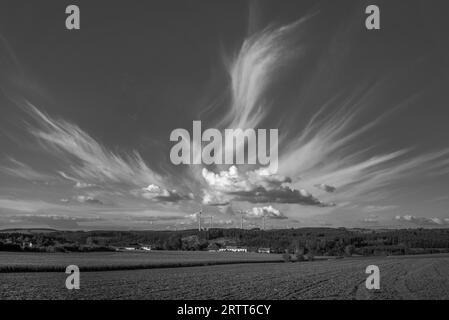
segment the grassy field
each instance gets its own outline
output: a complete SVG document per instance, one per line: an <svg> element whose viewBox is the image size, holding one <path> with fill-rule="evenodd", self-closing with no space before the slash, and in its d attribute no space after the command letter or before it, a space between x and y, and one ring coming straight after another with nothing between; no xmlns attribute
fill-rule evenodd
<svg viewBox="0 0 449 320"><path fill-rule="evenodd" d="M428 256L354 258L298 263L267 263L241 264L142 270L95 272L81 273L81 289L70 291L65 288L66 274L49 272L35 273L0 273L0 298L5 299L171 299L449 299L449 255L434 255ZM381 278L381 289L377 291L368 291L365 287L366 274L364 269L371 264L379 265Z"/></svg>
<svg viewBox="0 0 449 320"><path fill-rule="evenodd" d="M282 260L280 255L272 254L244 253L218 252L188 251L152 251L150 252L107 252L85 253L28 253L0 252L0 272L41 272L64 271L68 265L77 265L81 271L94 271L127 270L157 268L166 267L164 268L186 266L199 266L221 264L246 263L278 261Z"/></svg>

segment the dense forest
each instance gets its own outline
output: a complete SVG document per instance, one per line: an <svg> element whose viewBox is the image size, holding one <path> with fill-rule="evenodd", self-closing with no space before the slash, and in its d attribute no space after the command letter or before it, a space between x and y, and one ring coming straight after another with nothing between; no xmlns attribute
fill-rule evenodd
<svg viewBox="0 0 449 320"><path fill-rule="evenodd" d="M152 250L215 250L229 245L245 247L250 251L257 251L259 247L270 248L274 253L295 252L308 252L318 255L340 256L345 255L393 255L427 253L449 252L449 229L414 229L392 230L377 230L334 228L302 228L296 229L268 230L264 231L257 229L248 230L236 229L213 229L201 231L195 230L169 231L52 231L43 232L26 230L4 231L0 233L0 251L35 251L58 252L83 251L99 251L114 250L123 247L151 246Z"/></svg>

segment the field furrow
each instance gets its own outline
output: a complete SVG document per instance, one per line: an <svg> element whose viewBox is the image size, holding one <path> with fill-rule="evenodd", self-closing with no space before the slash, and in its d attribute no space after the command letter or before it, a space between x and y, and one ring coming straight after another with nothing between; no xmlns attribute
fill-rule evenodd
<svg viewBox="0 0 449 320"><path fill-rule="evenodd" d="M69 291L65 287L66 274L62 272L0 273L0 299L217 299L221 300L232 299L416 299L449 299L449 256L440 256L389 257L351 258L334 260L294 263L259 263L167 268L159 268L144 270L130 270L81 273L81 289ZM365 272L367 265L376 265L380 268L381 282L381 290L366 290L365 281L368 276Z"/></svg>

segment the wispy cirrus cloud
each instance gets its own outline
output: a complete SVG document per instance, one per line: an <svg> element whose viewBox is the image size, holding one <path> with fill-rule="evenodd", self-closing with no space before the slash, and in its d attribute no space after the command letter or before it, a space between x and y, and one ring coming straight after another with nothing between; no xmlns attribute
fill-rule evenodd
<svg viewBox="0 0 449 320"><path fill-rule="evenodd" d="M374 212L389 211L394 210L400 208L396 205L368 205L363 207L360 209L364 212L369 212L367 213Z"/></svg>
<svg viewBox="0 0 449 320"><path fill-rule="evenodd" d="M80 229L83 223L95 223L99 222L104 221L102 218L93 216L87 217L81 217L71 214L72 215L60 214L23 214L19 215L7 215L0 218L0 227L4 227L9 228L16 226L26 226L32 228L42 227L46 228L63 229Z"/></svg>
<svg viewBox="0 0 449 320"><path fill-rule="evenodd" d="M442 218L434 217L430 218L424 217L418 217L411 215L397 215L394 219L398 221L407 222L416 225L425 226L438 225L440 226L449 225L449 218Z"/></svg>
<svg viewBox="0 0 449 320"><path fill-rule="evenodd" d="M331 193L336 191L336 187L325 184L319 184L315 185L315 187L321 190Z"/></svg>
<svg viewBox="0 0 449 320"><path fill-rule="evenodd" d="M13 158L9 158L9 165L4 165L0 166L0 172L29 181L36 181L49 182L58 180L57 177L47 173L43 173L39 171L34 169L30 166Z"/></svg>
<svg viewBox="0 0 449 320"><path fill-rule="evenodd" d="M60 177L73 182L76 189L93 188L111 190L128 190L131 195L138 196L144 199L167 202L177 202L181 200L192 200L193 194L184 195L175 190L163 187L166 183L162 177L148 166L137 151L120 155L109 150L76 125L64 120L52 118L25 100L23 108L34 118L34 123L27 125L29 131L40 143L57 164L65 170L56 170ZM21 164L21 174L31 176L32 173L37 177L45 176ZM89 201L88 197L85 201L77 201L82 202ZM154 187L151 191L148 186ZM154 188L158 188L158 193Z"/></svg>
<svg viewBox="0 0 449 320"><path fill-rule="evenodd" d="M48 201L31 199L13 198L0 198L0 211L9 212L31 213L42 214L60 215L65 212L67 215L77 213L75 212L81 213L86 217L86 207L67 206L70 202L70 200L65 198L60 200L61 203L55 203ZM77 202L89 205L94 205L103 204L100 200L88 195L81 195L72 198ZM93 210L96 207L92 207Z"/></svg>
<svg viewBox="0 0 449 320"><path fill-rule="evenodd" d="M65 179L70 181L75 182L75 188L84 188L95 187L95 185L93 184L86 183L72 177L71 177L65 173L61 171L58 171L59 174Z"/></svg>
<svg viewBox="0 0 449 320"><path fill-rule="evenodd" d="M57 170L54 175L40 172L23 163L11 158L10 161L11 165L0 167L1 171L13 176L29 180L40 180L47 181L51 179L61 182L66 180L74 183L74 189L90 189L96 192L85 195L70 195L71 192L66 194L64 203L73 205L77 203L95 205L105 205L98 197L108 199L107 203L114 206L118 195L121 201L130 204L131 200L125 201L126 194L145 200L151 200L155 202L177 202L183 200L192 200L193 194L183 195L175 190L162 187L165 183L164 179L158 174L151 170L137 151L132 151L129 155L125 152L121 155L115 152L111 152L108 148L101 144L76 125L61 119L56 119L42 112L28 101L17 99L17 103L32 117L33 122L27 124L27 129L39 142ZM159 193L149 189L149 185L159 189ZM72 198L73 202L66 198ZM51 204L46 208L52 208Z"/></svg>
<svg viewBox="0 0 449 320"><path fill-rule="evenodd" d="M231 62L228 67L231 85L231 102L229 106L227 115L221 123L230 128L256 128L269 113L273 103L266 103L270 100L267 96L271 91L275 83L286 74L287 67L296 63L305 55L306 49L302 40L304 32L303 26L313 17L309 15L293 23L280 27L268 27L259 32L253 33L245 39L238 53Z"/></svg>
<svg viewBox="0 0 449 320"><path fill-rule="evenodd" d="M109 150L104 146L99 143L76 125L64 120L56 120L45 114L39 110L29 102L25 102L27 111L34 119L37 125L30 125L29 129L33 136L39 139L43 147L53 152L64 162L69 165L74 182L85 181L90 184L94 184L101 183L105 184L112 183L119 183L134 186L143 186L153 183L161 183L162 179L159 175L149 168L137 151L122 156ZM68 175L64 174L67 180Z"/></svg>
<svg viewBox="0 0 449 320"><path fill-rule="evenodd" d="M414 156L410 153L405 151L399 151L388 155L378 156L357 163L355 162L351 165L351 160L348 158L336 163L342 166L339 168L333 164L327 167L318 168L316 172L312 170L305 174L301 182L306 185L311 185L318 181L327 181L331 184L337 186L338 190L335 197L338 197L342 201L357 199L362 200L362 196L366 199L372 199L373 193L377 192L383 197L387 197L388 193L382 193L382 189L420 176L435 176L439 174L444 174L443 170L449 165L449 149ZM332 199L332 194L328 198Z"/></svg>
<svg viewBox="0 0 449 320"><path fill-rule="evenodd" d="M344 65L343 56L324 55L318 65L300 92L296 101L276 99L276 89L280 81L291 76L289 66L296 68L301 65L301 60L311 53L303 40L309 22L315 17L309 16L296 22L277 28L267 28L249 35L242 44L239 52L229 65L230 85L230 101L227 114L218 125L240 128L252 128L266 126L270 119L278 119L277 127L281 128L281 138L278 145L280 158L278 175L291 178L291 190L281 186L272 196L265 187L255 191L260 197L243 188L229 192L236 196L240 194L243 201L275 202L276 200L294 203L294 199L304 198L303 204L312 204L368 200L380 200L390 197L389 192L382 192L385 188L400 184L404 185L409 179L429 175L448 174L449 158L449 148L423 152L413 146L405 146L389 152L377 151L378 142L366 144L375 131L409 106L417 101L420 92L390 100L384 100L396 81L394 76L371 81L364 79L352 87L342 88L332 71L335 64ZM325 194L318 194L322 201L314 201L309 197L311 189L318 187ZM216 202L223 198L223 192L214 195ZM291 111L284 118L278 109ZM313 111L304 108L306 103L313 104ZM379 103L388 106L377 111ZM323 94L323 80L328 90ZM301 115L301 125L294 121ZM207 199L214 199L213 195L207 193ZM235 187L244 182L233 182ZM216 184L215 189L221 188Z"/></svg>
<svg viewBox="0 0 449 320"><path fill-rule="evenodd" d="M8 198L0 198L0 208L3 209L22 212L38 212L39 210L50 209L48 208L55 209L60 208L60 206L45 201L39 200L27 200Z"/></svg>

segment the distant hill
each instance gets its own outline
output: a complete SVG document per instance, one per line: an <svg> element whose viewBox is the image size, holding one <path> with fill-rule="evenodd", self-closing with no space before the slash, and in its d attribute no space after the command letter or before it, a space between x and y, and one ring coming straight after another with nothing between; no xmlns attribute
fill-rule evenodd
<svg viewBox="0 0 449 320"><path fill-rule="evenodd" d="M59 230L48 228L15 228L11 229L0 229L0 233L15 233L28 234L39 233L43 233L60 232Z"/></svg>

